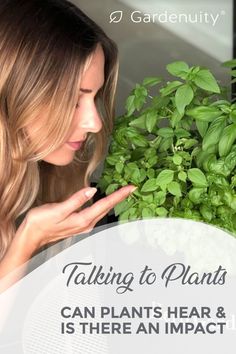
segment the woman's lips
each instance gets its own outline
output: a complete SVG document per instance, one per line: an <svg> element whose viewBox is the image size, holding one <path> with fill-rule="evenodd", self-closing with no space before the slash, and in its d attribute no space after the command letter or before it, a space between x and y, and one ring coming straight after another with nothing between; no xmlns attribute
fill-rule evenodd
<svg viewBox="0 0 236 354"><path fill-rule="evenodd" d="M83 141L80 141L76 142L67 142L66 144L74 150L79 150L81 147L83 143Z"/></svg>

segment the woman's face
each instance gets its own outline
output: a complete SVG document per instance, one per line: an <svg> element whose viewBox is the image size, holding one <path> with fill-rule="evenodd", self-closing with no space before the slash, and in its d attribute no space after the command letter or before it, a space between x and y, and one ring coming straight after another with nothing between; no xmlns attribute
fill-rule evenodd
<svg viewBox="0 0 236 354"><path fill-rule="evenodd" d="M98 45L90 64L82 77L80 89L80 96L77 107L75 107L75 111L73 121L71 125L71 134L69 137L67 142L42 159L43 160L54 165L63 166L72 162L75 152L81 148L82 142L86 139L88 132L96 133L100 131L102 127L102 122L95 105L94 99L98 90L104 85L104 68L105 60L103 51L101 45Z"/></svg>

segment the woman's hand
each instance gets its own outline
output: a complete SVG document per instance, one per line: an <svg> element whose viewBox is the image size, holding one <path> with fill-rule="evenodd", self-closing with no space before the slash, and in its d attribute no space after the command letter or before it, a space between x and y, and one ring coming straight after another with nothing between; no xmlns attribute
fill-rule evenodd
<svg viewBox="0 0 236 354"><path fill-rule="evenodd" d="M65 238L74 235L87 232L93 229L96 223L104 216L117 204L129 196L136 188L130 185L122 188L118 190L106 197L98 201L94 204L78 212L76 211L85 204L96 192L96 188L85 188L77 192L63 202L59 203L49 203L32 209L27 213L25 218L16 233L6 253L0 263L0 293L5 290L21 278L24 272L24 265L40 247L45 245Z"/></svg>
<svg viewBox="0 0 236 354"><path fill-rule="evenodd" d="M104 217L114 206L129 196L136 188L130 185L121 188L108 196L98 201L94 204L78 212L75 211L84 205L87 201L91 199L96 192L96 188L85 188L77 192L63 202L57 203L50 203L37 207L31 209L27 214L23 222L20 226L15 236L22 239L22 236L25 236L24 244L29 253L33 253L46 244L60 240L70 236L91 231L98 221Z"/></svg>

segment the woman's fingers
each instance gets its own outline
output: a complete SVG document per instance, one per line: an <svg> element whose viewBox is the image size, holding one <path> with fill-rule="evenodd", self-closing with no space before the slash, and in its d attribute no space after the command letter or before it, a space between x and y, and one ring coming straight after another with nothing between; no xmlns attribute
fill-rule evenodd
<svg viewBox="0 0 236 354"><path fill-rule="evenodd" d="M82 210L78 213L74 213L68 220L68 221L72 227L76 227L76 225L81 226L82 223L84 227L94 222L94 219L98 221L119 203L129 196L137 187L130 185L121 188L108 196L98 201L93 205Z"/></svg>
<svg viewBox="0 0 236 354"><path fill-rule="evenodd" d="M66 200L63 202L59 203L56 207L56 213L58 210L59 216L60 218L58 222L60 222L67 218L69 215L82 206L89 200L92 198L97 191L97 190L98 189L89 187L90 188L84 188L74 194Z"/></svg>
<svg viewBox="0 0 236 354"><path fill-rule="evenodd" d="M135 186L129 185L124 187L123 187L104 198L100 200L91 206L85 209L90 214L92 218L96 218L95 217L108 212L112 209L119 203L129 196L136 188Z"/></svg>
<svg viewBox="0 0 236 354"><path fill-rule="evenodd" d="M121 188L108 196L100 200L91 206L76 212L76 210L86 203L96 192L96 188L85 188L79 191L63 202L47 204L31 209L26 216L25 228L29 234L34 235L31 239L32 246L31 248L35 250L44 245L73 235L83 233L93 229L97 222L113 208L117 204L129 196L137 187L130 185Z"/></svg>

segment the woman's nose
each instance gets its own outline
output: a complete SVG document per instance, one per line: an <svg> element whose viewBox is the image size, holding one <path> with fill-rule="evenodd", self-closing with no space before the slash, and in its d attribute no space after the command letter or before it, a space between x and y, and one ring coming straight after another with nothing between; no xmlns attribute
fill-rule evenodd
<svg viewBox="0 0 236 354"><path fill-rule="evenodd" d="M86 132L90 132L95 133L99 132L102 128L102 121L99 113L95 104L96 103L92 103L85 106L79 110L78 115L78 123L77 125L79 129L83 129Z"/></svg>

